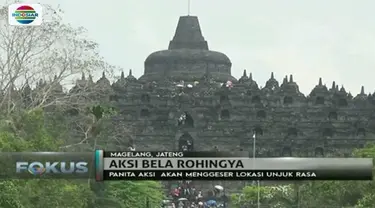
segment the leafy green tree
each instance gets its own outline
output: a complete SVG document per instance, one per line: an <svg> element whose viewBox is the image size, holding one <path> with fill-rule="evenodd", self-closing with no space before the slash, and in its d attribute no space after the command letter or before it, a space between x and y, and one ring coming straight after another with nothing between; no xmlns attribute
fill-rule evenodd
<svg viewBox="0 0 375 208"><path fill-rule="evenodd" d="M257 192L258 190L256 186L245 186L239 194L232 194L231 197L231 204L235 206L236 207L244 207L242 206L256 207L257 201ZM260 201L263 202L268 199L265 196L270 193L268 189L264 187L260 187L260 190L259 190L261 198Z"/></svg>
<svg viewBox="0 0 375 208"><path fill-rule="evenodd" d="M323 205L328 207L333 206L361 207L365 207L369 204L375 200L374 196L375 190L375 185L374 181L314 181L305 184L301 186L301 195L300 200L302 205L308 207L318 207ZM365 148L353 150L353 157L358 157L375 158L375 144L369 144Z"/></svg>
<svg viewBox="0 0 375 208"><path fill-rule="evenodd" d="M0 188L2 191L0 195L0 207L8 208L54 207L58 208L62 207L80 208L87 207L88 202L93 195L86 182L81 180L74 181L62 180L7 180L0 182ZM17 116L15 115L12 120L2 121L0 133L0 149L2 152L43 151L57 151L59 146L59 141L49 135L47 131L44 127L44 115L42 110L35 110L23 113Z"/></svg>
<svg viewBox="0 0 375 208"><path fill-rule="evenodd" d="M107 63L98 53L98 44L86 38L87 31L83 28L74 28L62 22L61 9L44 5L43 16L49 20L39 27L11 27L7 24L0 24L0 50L5 55L0 58L0 74L5 75L0 78L0 152L45 151L89 151L98 148L113 149L119 145L120 139L111 137L111 120L108 118L116 112L105 102L92 99L109 95L100 91L101 87L94 84L92 78L85 79L84 74L93 74L99 70L111 73L116 68ZM87 208L104 207L108 208L131 207L144 207L146 195L149 203L155 205L159 203L162 197L162 190L159 183L142 181L136 182L106 182L105 187L91 181L45 180L8 180L0 182L0 208L31 208L35 207L74 208ZM62 84L82 76L81 80L74 89L74 93L68 93ZM8 14L7 4L0 8L0 15L5 22ZM16 3L18 0L6 3Z"/></svg>
<svg viewBox="0 0 375 208"><path fill-rule="evenodd" d="M368 193L365 195L358 201L356 206L354 207L357 208L366 208L373 207L375 204L375 194L373 193Z"/></svg>
<svg viewBox="0 0 375 208"><path fill-rule="evenodd" d="M147 202L153 207L158 206L164 197L162 186L160 182L150 181L111 181L103 183L89 183L84 180L76 180L72 181L64 180L7 180L5 181L0 181L0 187L2 191L0 195L0 207L19 208L48 207L63 208L63 207L76 208L94 207L97 208L112 208L133 207L137 208L145 207ZM44 115L42 110L35 110L26 112L17 116L11 120L6 121L2 120L0 132L0 149L2 152L23 151L57 151L60 145L60 141L50 136L45 126ZM95 186L100 188L94 191Z"/></svg>
<svg viewBox="0 0 375 208"><path fill-rule="evenodd" d="M108 181L107 184L106 194L107 198L115 198L122 202L125 207L132 207L147 208L147 203L149 207L156 207L160 206L161 202L164 198L164 195L161 183L156 181Z"/></svg>
<svg viewBox="0 0 375 208"><path fill-rule="evenodd" d="M308 182L295 183L287 186L272 186L260 187L260 201L262 205L271 208L278 208L307 207L311 208L330 207L346 207L365 208L374 207L375 201L375 185L374 181L312 181ZM257 187L253 186L246 186L240 194L232 195L232 203L235 207L239 207L243 206L248 207L256 207L257 199ZM375 144L369 144L365 148L353 150L353 157L375 158Z"/></svg>

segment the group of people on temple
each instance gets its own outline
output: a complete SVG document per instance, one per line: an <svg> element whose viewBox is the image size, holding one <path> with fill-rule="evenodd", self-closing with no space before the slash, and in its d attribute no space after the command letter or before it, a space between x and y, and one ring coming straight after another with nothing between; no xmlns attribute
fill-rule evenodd
<svg viewBox="0 0 375 208"><path fill-rule="evenodd" d="M180 150L183 151L191 151L193 147L192 144L193 143L189 140L187 140L185 144L181 145Z"/></svg>
<svg viewBox="0 0 375 208"><path fill-rule="evenodd" d="M194 185L192 181L179 181L177 185L171 186L169 195L171 199L163 201L162 208L212 208L225 207L224 202L227 200L223 200L223 186L216 186L211 190L203 194L201 190L197 190Z"/></svg>

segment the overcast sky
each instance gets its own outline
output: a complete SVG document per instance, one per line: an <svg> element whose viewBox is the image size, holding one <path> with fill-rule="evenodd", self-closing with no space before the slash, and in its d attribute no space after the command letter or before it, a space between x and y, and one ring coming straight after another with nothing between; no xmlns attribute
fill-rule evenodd
<svg viewBox="0 0 375 208"><path fill-rule="evenodd" d="M364 85L366 93L375 91L375 1L371 0L233 0L191 0L191 15L198 15L204 36L208 42L210 49L222 52L228 55L233 64L232 73L236 78L240 77L244 69L252 73L259 85L264 86L265 81L270 78L270 73L274 72L280 83L285 75L293 74L295 80L299 85L302 92L309 93L318 82L320 76L329 88L333 80L351 91L353 95L359 93L360 86ZM82 26L88 29L90 37L100 43L102 55L111 63L120 66L126 70L133 69L133 74L137 77L142 76L144 69L143 65L146 57L152 52L167 48L169 42L173 37L179 16L187 15L188 0L110 0L106 1L72 0L55 1L44 0L39 2L47 3L60 2L61 8L65 11L64 20L76 26Z"/></svg>

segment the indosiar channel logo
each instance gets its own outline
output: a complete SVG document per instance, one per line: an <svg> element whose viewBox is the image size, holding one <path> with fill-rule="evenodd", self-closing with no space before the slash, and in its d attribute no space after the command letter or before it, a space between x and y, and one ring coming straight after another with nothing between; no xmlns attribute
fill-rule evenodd
<svg viewBox="0 0 375 208"><path fill-rule="evenodd" d="M39 4L13 4L8 7L9 16L8 14L9 23L10 25L21 26L36 26L41 25L43 21L42 16L42 6Z"/></svg>
<svg viewBox="0 0 375 208"><path fill-rule="evenodd" d="M16 165L16 172L18 173L22 173L27 172L31 174L36 176L40 176L46 174L71 174L78 173L83 174L88 173L88 163L86 162L34 162L28 163L30 162L17 162Z"/></svg>

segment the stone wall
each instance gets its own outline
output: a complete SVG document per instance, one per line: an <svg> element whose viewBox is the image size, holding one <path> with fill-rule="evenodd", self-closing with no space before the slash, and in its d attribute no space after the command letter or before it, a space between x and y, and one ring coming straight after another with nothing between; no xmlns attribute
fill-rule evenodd
<svg viewBox="0 0 375 208"><path fill-rule="evenodd" d="M372 95L365 95L363 91L354 98L344 90L328 89L320 83L315 87L310 95L306 96L299 92L296 82L287 81L273 89L265 88L259 89L254 81L248 78L245 83L240 80L232 89L225 88L202 81L192 89L184 88L178 88L175 83L154 82L152 88L146 88L144 83L133 81L123 87L137 89L126 92L112 92L123 98L113 103L123 110L120 116L124 122L133 123L137 121L139 132L136 137L135 145L140 149L155 150L177 150L179 146L179 140L182 135L189 135L194 141L194 150L199 151L207 151L216 146L221 150L238 151L248 151L252 149L252 132L257 131L257 155L264 156L302 155L307 156L336 155L340 152L350 152L352 148L361 147L370 141L368 135L374 133L374 117L375 103ZM191 120L184 125L178 127L178 119L182 113L187 113Z"/></svg>

